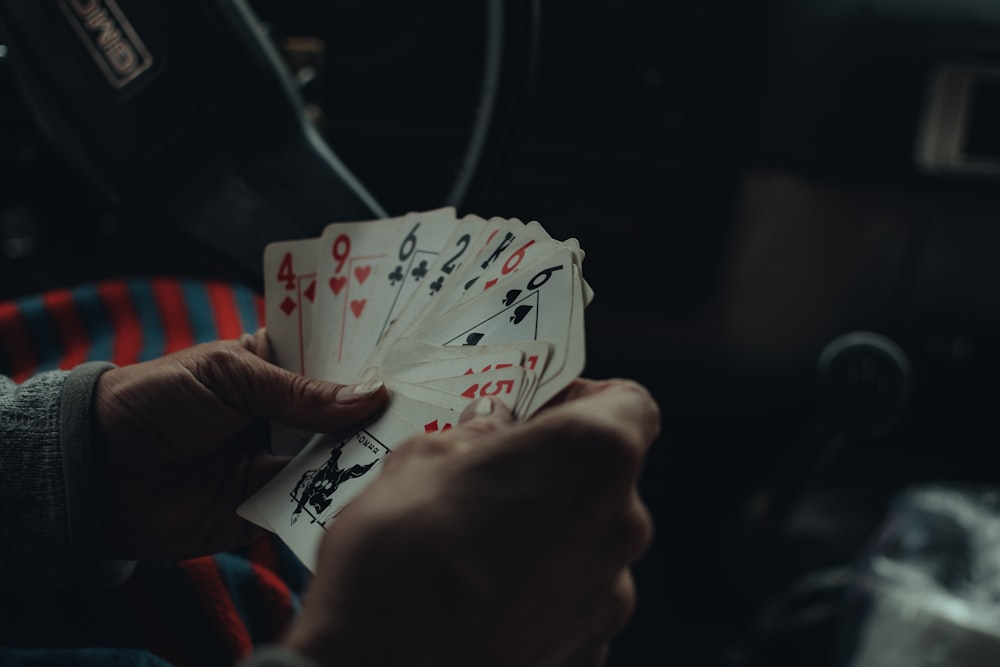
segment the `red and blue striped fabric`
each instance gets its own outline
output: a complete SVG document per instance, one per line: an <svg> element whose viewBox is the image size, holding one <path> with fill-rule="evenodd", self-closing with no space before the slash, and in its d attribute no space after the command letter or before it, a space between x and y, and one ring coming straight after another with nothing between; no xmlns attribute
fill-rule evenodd
<svg viewBox="0 0 1000 667"><path fill-rule="evenodd" d="M38 371L72 367L86 360L104 360L123 365L151 359L201 342L239 337L241 333L256 330L263 322L263 305L259 297L245 287L223 282L168 278L110 281L57 290L8 302L0 302L0 371L19 381Z"/></svg>
<svg viewBox="0 0 1000 667"><path fill-rule="evenodd" d="M1 664L231 665L246 657L256 646L277 640L297 612L309 573L279 539L269 536L244 550L170 563L141 563L125 585L110 591L65 591L40 595L29 592L5 593L0 620L0 660ZM263 300L244 286L223 282L165 278L105 281L0 303L0 372L19 382L42 370L70 368L87 360L107 360L123 366L154 358L206 341L236 338L263 325Z"/></svg>

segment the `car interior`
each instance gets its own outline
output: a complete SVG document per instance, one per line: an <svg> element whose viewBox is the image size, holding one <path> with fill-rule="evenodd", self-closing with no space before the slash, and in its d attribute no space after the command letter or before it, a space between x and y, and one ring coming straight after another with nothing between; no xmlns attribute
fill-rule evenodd
<svg viewBox="0 0 1000 667"><path fill-rule="evenodd" d="M113 277L161 274L230 278L260 290L261 253L266 242L318 235L323 225L454 205L460 213L537 220L556 238L576 237L587 254L583 271L597 296L587 310L587 377L629 377L647 385L662 409L663 428L643 470L642 491L657 526L653 544L635 567L639 603L633 619L611 646L610 666L702 664L731 667L905 664L899 657L873 661L860 647L868 607L850 604L902 494L925 485L991 489L996 482L996 408L1000 321L1000 12L986 0L757 0L401 0L105 2L129 15L155 55L165 49L154 84L103 98L82 83L63 14L88 3L2 1L0 13L0 299L12 299L57 287ZM929 664L987 664L1000 650L982 641L968 659ZM958 547L937 557L970 560ZM901 621L893 633L922 632Z"/></svg>

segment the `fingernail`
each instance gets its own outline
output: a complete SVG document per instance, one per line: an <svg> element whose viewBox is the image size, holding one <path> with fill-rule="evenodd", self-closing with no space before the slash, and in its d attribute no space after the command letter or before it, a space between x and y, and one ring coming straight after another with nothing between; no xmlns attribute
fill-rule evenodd
<svg viewBox="0 0 1000 667"><path fill-rule="evenodd" d="M485 417L491 414L493 410L493 406L492 401L488 398L484 397L479 400L474 407L474 415L477 417Z"/></svg>
<svg viewBox="0 0 1000 667"><path fill-rule="evenodd" d="M335 401L339 404L351 404L359 402L365 399L375 393L384 386L384 382L380 380L342 387L336 395Z"/></svg>

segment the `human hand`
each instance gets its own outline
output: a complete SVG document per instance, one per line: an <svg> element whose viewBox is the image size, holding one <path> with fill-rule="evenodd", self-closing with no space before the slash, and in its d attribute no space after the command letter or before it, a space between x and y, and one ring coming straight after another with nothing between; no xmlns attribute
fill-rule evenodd
<svg viewBox="0 0 1000 667"><path fill-rule="evenodd" d="M323 665L494 666L587 666L603 664L608 643L630 618L636 598L630 567L651 541L652 521L635 487L647 449L659 432L659 410L647 391L633 382L618 380L599 382L579 380L559 400L527 422L514 424L502 404L494 401L492 415L464 421L451 431L413 439L389 456L379 477L331 523L320 549L317 570L300 617L287 636L287 645Z"/></svg>
<svg viewBox="0 0 1000 667"><path fill-rule="evenodd" d="M314 432L338 432L376 413L388 399L382 385L350 387L305 378L271 365L264 330L235 341L221 341L200 345L147 362L105 371L96 384L93 414L93 436L102 504L105 542L109 557L123 559L180 559L234 548L248 543L262 531L235 514L240 503L281 469L289 459L269 453L269 418Z"/></svg>

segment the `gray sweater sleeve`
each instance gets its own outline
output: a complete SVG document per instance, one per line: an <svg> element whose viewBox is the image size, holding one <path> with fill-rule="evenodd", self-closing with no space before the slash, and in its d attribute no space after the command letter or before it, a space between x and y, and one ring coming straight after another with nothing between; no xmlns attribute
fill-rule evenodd
<svg viewBox="0 0 1000 667"><path fill-rule="evenodd" d="M0 535L0 588L53 588L63 586L108 586L125 580L135 564L106 559L103 553L95 471L91 454L90 415L94 388L101 374L114 366L107 363L86 363L70 371L52 371L39 374L19 385L0 375ZM311 660L287 648L277 645L262 647L243 664L247 667L317 667Z"/></svg>
<svg viewBox="0 0 1000 667"><path fill-rule="evenodd" d="M19 385L0 375L0 532L4 536L0 553L0 586L48 588L73 585L96 586L112 585L124 580L133 564L107 560L103 554L95 472L91 457L90 412L93 390L101 373L111 368L111 364L95 362L82 365L71 371L52 371L39 374Z"/></svg>

